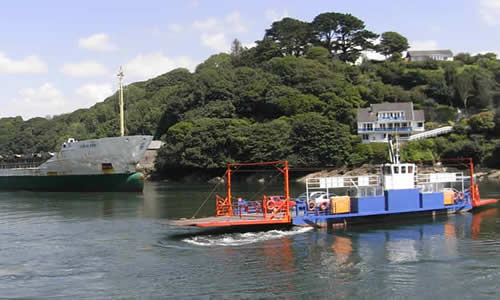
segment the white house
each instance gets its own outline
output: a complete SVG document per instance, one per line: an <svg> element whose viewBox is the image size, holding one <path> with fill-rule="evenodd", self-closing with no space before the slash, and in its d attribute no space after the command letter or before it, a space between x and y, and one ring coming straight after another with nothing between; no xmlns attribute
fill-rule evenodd
<svg viewBox="0 0 500 300"><path fill-rule="evenodd" d="M408 51L407 54L406 59L409 61L423 61L431 59L433 60L442 61L452 61L453 59L453 54L451 50L424 50L422 51Z"/></svg>
<svg viewBox="0 0 500 300"><path fill-rule="evenodd" d="M357 132L362 138L362 143L381 142L388 142L388 138L397 134L401 140L407 140L412 134L424 131L424 125L425 119L423 110L414 110L412 101L403 103L389 103L373 104L366 108L360 108L357 112Z"/></svg>

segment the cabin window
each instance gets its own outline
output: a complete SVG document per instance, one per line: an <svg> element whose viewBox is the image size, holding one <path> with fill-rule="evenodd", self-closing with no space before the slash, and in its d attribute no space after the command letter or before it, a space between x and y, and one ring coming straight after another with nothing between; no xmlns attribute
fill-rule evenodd
<svg viewBox="0 0 500 300"><path fill-rule="evenodd" d="M401 166L401 172L402 174L406 174L406 166Z"/></svg>
<svg viewBox="0 0 500 300"><path fill-rule="evenodd" d="M391 167L389 166L385 166L384 169L384 174L391 174Z"/></svg>
<svg viewBox="0 0 500 300"><path fill-rule="evenodd" d="M112 164L110 163L102 163L102 170L112 170L113 168Z"/></svg>
<svg viewBox="0 0 500 300"><path fill-rule="evenodd" d="M408 166L408 173L413 173L413 166Z"/></svg>
<svg viewBox="0 0 500 300"><path fill-rule="evenodd" d="M417 125L417 127L423 127L423 122L418 122Z"/></svg>
<svg viewBox="0 0 500 300"><path fill-rule="evenodd" d="M395 174L399 174L399 166L395 166L393 167L394 173Z"/></svg>

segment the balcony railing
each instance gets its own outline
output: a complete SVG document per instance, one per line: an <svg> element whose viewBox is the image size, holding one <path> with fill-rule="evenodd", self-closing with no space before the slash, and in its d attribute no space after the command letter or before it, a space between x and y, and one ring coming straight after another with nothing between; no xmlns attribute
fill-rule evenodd
<svg viewBox="0 0 500 300"><path fill-rule="evenodd" d="M413 128L411 127L400 127L396 128L392 127L394 128L374 128L370 129L364 128L360 128L359 127L358 132L409 132L413 131Z"/></svg>
<svg viewBox="0 0 500 300"><path fill-rule="evenodd" d="M403 117L378 117L378 121L393 120L405 120L405 118Z"/></svg>

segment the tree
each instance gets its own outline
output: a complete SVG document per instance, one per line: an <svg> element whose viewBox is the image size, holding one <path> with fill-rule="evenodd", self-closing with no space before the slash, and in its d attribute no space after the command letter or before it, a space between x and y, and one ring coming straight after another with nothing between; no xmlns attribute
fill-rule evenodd
<svg viewBox="0 0 500 300"><path fill-rule="evenodd" d="M348 126L340 123L334 120L329 120L325 117L317 113L306 113L297 115L290 118L291 130L289 141L291 143L292 151L290 158L290 163L294 166L305 166L309 167L316 166L342 166L348 159L348 157L352 151L351 140Z"/></svg>
<svg viewBox="0 0 500 300"><path fill-rule="evenodd" d="M247 50L246 48L242 46L241 42L237 39L234 39L231 45L231 61L234 66L238 66L242 64L242 54Z"/></svg>
<svg viewBox="0 0 500 300"><path fill-rule="evenodd" d="M471 132L475 133L484 134L488 134L494 130L495 126L495 112L493 111L488 111L486 112L482 112L474 115L470 117L468 124L469 124L471 128Z"/></svg>
<svg viewBox="0 0 500 300"><path fill-rule="evenodd" d="M280 21L277 21L272 24L271 28L266 30L265 38L268 38L276 42L283 55L291 55L300 56L304 55L311 42L313 36L312 29L310 24L302 21L291 18L285 18Z"/></svg>
<svg viewBox="0 0 500 300"><path fill-rule="evenodd" d="M323 63L324 62L326 62L330 55L330 52L326 48L319 46L313 46L308 49L306 53L306 58L316 60Z"/></svg>
<svg viewBox="0 0 500 300"><path fill-rule="evenodd" d="M381 41L378 47L378 52L379 52L387 57L397 53L401 54L401 52L405 51L409 48L409 44L407 38L403 36L396 32L389 31L382 33L381 37Z"/></svg>
<svg viewBox="0 0 500 300"><path fill-rule="evenodd" d="M494 120L495 126L495 132L496 136L500 136L500 107L495 110Z"/></svg>
<svg viewBox="0 0 500 300"><path fill-rule="evenodd" d="M326 48L335 56L343 61L354 62L359 58L361 51L376 48L371 41L379 36L371 31L366 30L364 22L350 14L346 14L330 12L328 13L323 13L315 17L312 23L313 30L319 43Z"/></svg>
<svg viewBox="0 0 500 300"><path fill-rule="evenodd" d="M245 49L242 45L240 41L238 39L234 39L231 45L231 55L234 57L239 57L241 54Z"/></svg>
<svg viewBox="0 0 500 300"><path fill-rule="evenodd" d="M467 69L466 69L461 72L458 76L457 74L455 87L456 93L460 101L460 103L466 110L467 108L469 98L473 95L474 88L473 83L473 75L471 71Z"/></svg>

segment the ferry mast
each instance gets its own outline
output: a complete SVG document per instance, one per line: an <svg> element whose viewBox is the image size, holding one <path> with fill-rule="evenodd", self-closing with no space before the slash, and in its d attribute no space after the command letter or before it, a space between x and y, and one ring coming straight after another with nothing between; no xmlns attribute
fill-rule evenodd
<svg viewBox="0 0 500 300"><path fill-rule="evenodd" d="M124 124L124 111L123 92L123 79L124 75L122 67L120 65L120 69L118 75L117 75L119 79L119 96L120 116L120 135L123 136L124 136L125 131Z"/></svg>

